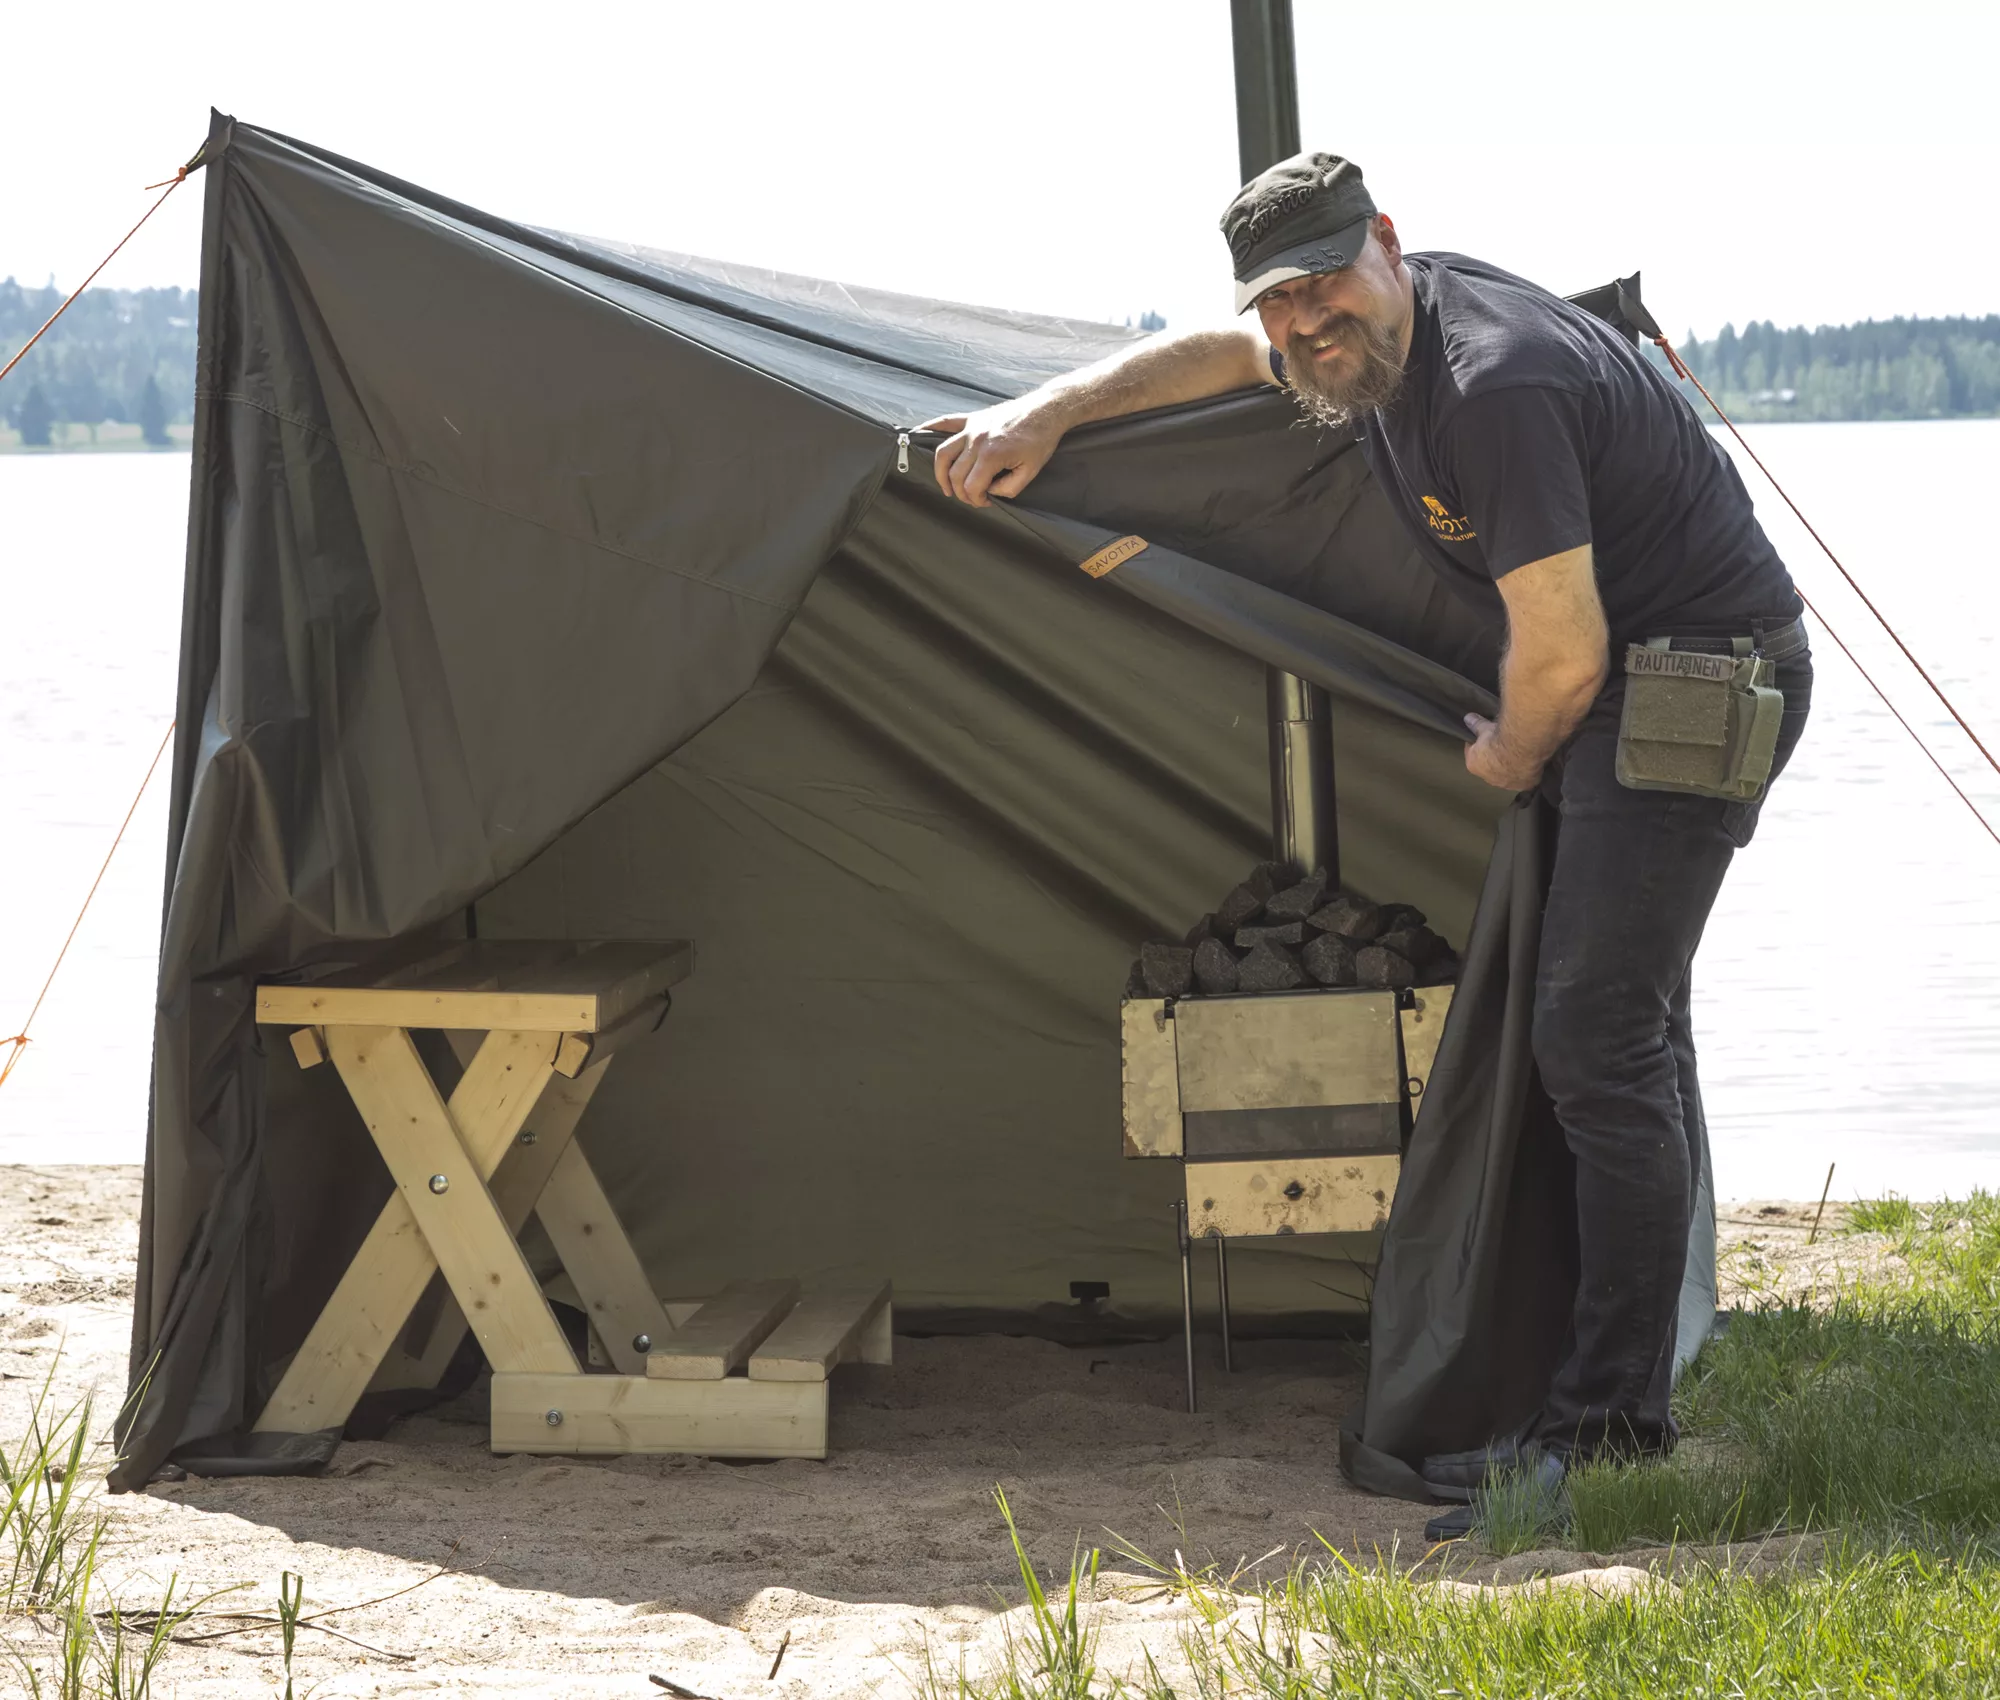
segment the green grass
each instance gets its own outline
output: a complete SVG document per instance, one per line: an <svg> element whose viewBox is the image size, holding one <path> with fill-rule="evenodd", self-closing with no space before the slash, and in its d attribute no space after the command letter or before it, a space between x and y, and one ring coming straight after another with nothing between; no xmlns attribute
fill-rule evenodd
<svg viewBox="0 0 2000 1700"><path fill-rule="evenodd" d="M1756 1581L1715 1571L1696 1572L1677 1587L1658 1585L1610 1599L1561 1588L1467 1598L1445 1596L1419 1580L1333 1566L1302 1574L1268 1596L1260 1635L1232 1637L1194 1659L1195 1684L1137 1689L1151 1699L1236 1692L1285 1697L1546 1696L1951 1696L1990 1693L2000 1674L2000 1574L1921 1554L1863 1557L1820 1574Z"/></svg>
<svg viewBox="0 0 2000 1700"><path fill-rule="evenodd" d="M1662 1466L1584 1469L1569 1478L1566 1505L1553 1511L1529 1490L1501 1490L1485 1503L1487 1551L1559 1545L1609 1553L1630 1545L1718 1543L1814 1529L1832 1532L1817 1569L1782 1567L1763 1577L1723 1565L1677 1565L1679 1580L1610 1599L1563 1587L1461 1596L1409 1570L1358 1566L1332 1554L1245 1598L1241 1579L1153 1566L1159 1582L1187 1600L1193 1625L1181 1644L1190 1679L1151 1673L1128 1685L1097 1671L1087 1611L1060 1618L1037 1587L1029 1594L1036 1626L1054 1623L1091 1658L1065 1666L1010 1640L1004 1671L948 1688L919 1682L928 1700L1207 1700L1226 1695L1497 1700L1631 1696L1963 1696L2000 1694L2000 1197L1985 1193L1929 1208L1892 1198L1853 1206L1841 1230L1892 1235L1901 1264L1880 1277L1849 1279L1814 1305L1774 1306L1740 1315L1690 1366L1675 1399L1687 1444ZM1008 1521L1025 1579L1033 1576Z"/></svg>
<svg viewBox="0 0 2000 1700"><path fill-rule="evenodd" d="M1837 1548L1820 1571L1783 1570L1762 1579L1719 1567L1689 1567L1680 1578L1611 1597L1561 1585L1465 1595L1440 1586L1427 1572L1358 1566L1340 1558L1295 1566L1284 1579L1246 1597L1240 1579L1153 1565L1156 1580L1185 1600L1189 1618L1173 1649L1158 1645L1138 1672L1101 1672L1088 1614L1075 1606L1081 1566L1073 1564L1067 1608L1059 1610L1030 1582L1030 1634L1008 1636L1000 1668L987 1673L920 1671L916 1685L923 1700L1219 1700L1224 1695L1266 1696L1273 1700L1401 1700L1444 1695L1470 1700L1653 1700L1663 1696L1824 1697L1979 1696L2000 1692L2000 1568L1981 1556ZM1034 1574L1010 1521L1009 1534L1025 1580Z"/></svg>
<svg viewBox="0 0 2000 1700"><path fill-rule="evenodd" d="M927 1646L918 1683L925 1694L939 1700L1087 1700L1103 1691L1097 1686L1096 1639L1087 1626L1083 1600L1096 1581L1100 1553L1093 1547L1086 1556L1079 1545L1073 1552L1067 1583L1060 1608L1051 1600L1023 1546L1004 1490L996 1486L993 1496L1012 1545L1028 1608L1028 1634L1018 1635L1006 1624L1003 1670L985 1682L976 1681L961 1667L947 1672L939 1669L934 1653Z"/></svg>
<svg viewBox="0 0 2000 1700"><path fill-rule="evenodd" d="M0 1444L0 1668L20 1684L4 1692L63 1700L145 1700L175 1633L217 1595L190 1601L171 1577L158 1604L133 1612L106 1596L97 1576L108 1520L84 1497L92 1406L88 1397L61 1411L51 1404L56 1368L53 1364L31 1407L24 1437L12 1445Z"/></svg>
<svg viewBox="0 0 2000 1700"><path fill-rule="evenodd" d="M1571 1477L1572 1541L1588 1550L1607 1550L1641 1541L1732 1541L1774 1530L1836 1527L1865 1538L1947 1552L2000 1539L2000 1198L1982 1193L1924 1210L1895 1199L1863 1204L1849 1214L1895 1235L1908 1276L1849 1281L1820 1307L1789 1305L1744 1313L1699 1355L1677 1390L1677 1414L1690 1444L1663 1466L1642 1469L1594 1468Z"/></svg>
<svg viewBox="0 0 2000 1700"><path fill-rule="evenodd" d="M1860 1201L1846 1209L1839 1231L1843 1234L1885 1233L1901 1237L1922 1226L1923 1218L1917 1206L1905 1198L1892 1194L1881 1199Z"/></svg>

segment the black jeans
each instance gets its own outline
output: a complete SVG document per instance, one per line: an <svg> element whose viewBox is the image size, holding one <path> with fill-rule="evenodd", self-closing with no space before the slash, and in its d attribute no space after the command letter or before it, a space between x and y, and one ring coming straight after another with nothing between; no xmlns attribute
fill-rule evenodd
<svg viewBox="0 0 2000 1700"><path fill-rule="evenodd" d="M1761 805L1626 788L1615 778L1614 755L1626 679L1619 669L1557 760L1561 821L1541 940L1533 1032L1535 1059L1576 1163L1580 1274L1567 1350L1532 1432L1552 1447L1622 1454L1665 1450L1675 1439L1668 1408L1677 1316L1704 1131L1690 1016L1690 968L1708 916L1734 852L1750 841ZM1785 704L1772 779L1786 764L1806 725L1813 671L1802 631L1765 642ZM1726 652L1727 642L1686 645Z"/></svg>

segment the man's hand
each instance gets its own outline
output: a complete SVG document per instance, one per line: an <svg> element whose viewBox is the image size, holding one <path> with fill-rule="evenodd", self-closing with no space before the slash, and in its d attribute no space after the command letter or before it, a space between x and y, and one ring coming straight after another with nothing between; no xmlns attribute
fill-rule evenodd
<svg viewBox="0 0 2000 1700"><path fill-rule="evenodd" d="M1466 748L1465 759L1468 772L1497 788L1518 792L1529 789L1539 781L1544 761L1524 760L1498 743L1499 724L1476 714L1467 714L1464 719L1475 740Z"/></svg>
<svg viewBox="0 0 2000 1700"><path fill-rule="evenodd" d="M1581 723L1608 675L1608 632L1595 580L1593 550L1587 544L1514 569L1497 580L1508 618L1509 642L1501 667L1501 715L1497 723L1469 713L1464 721L1475 737L1465 756L1468 771L1498 788L1520 792L1536 784L1547 762Z"/></svg>
<svg viewBox="0 0 2000 1700"><path fill-rule="evenodd" d="M993 497L1012 498L1024 490L1055 452L1069 423L1058 404L1041 392L992 406L970 415L947 415L927 421L918 429L952 433L934 453L934 473L941 492L975 507L989 506Z"/></svg>
<svg viewBox="0 0 2000 1700"><path fill-rule="evenodd" d="M934 473L943 494L978 507L990 506L992 497L1015 498L1038 475L1071 427L1275 382L1262 336L1240 327L1161 334L1132 344L1094 364L1053 380L1026 396L996 404L972 414L934 417L918 429L951 433L934 455Z"/></svg>

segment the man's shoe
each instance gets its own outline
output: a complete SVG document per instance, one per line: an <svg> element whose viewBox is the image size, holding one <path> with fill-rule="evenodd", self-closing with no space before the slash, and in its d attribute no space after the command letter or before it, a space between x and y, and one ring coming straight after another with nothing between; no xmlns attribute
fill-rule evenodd
<svg viewBox="0 0 2000 1700"><path fill-rule="evenodd" d="M1425 1527L1425 1539L1433 1543L1440 1543L1469 1538L1479 1523L1479 1510L1470 1502L1453 1508L1429 1520Z"/></svg>
<svg viewBox="0 0 2000 1700"><path fill-rule="evenodd" d="M1426 1523L1426 1539L1437 1543L1467 1538L1483 1526L1495 1523L1517 1530L1529 1523L1537 1533L1559 1527L1566 1520L1567 1510L1563 1488L1569 1460L1563 1452L1531 1447L1520 1465L1510 1472L1494 1471L1467 1502L1439 1515Z"/></svg>
<svg viewBox="0 0 2000 1700"><path fill-rule="evenodd" d="M1524 1438L1524 1431L1516 1431L1473 1450L1427 1456L1420 1465L1419 1476L1437 1499L1467 1503L1490 1475L1521 1470L1530 1466L1543 1450L1536 1442Z"/></svg>

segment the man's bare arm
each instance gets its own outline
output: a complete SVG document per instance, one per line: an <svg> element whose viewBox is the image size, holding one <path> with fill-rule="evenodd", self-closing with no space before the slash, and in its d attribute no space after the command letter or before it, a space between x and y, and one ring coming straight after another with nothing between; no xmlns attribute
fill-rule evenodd
<svg viewBox="0 0 2000 1700"><path fill-rule="evenodd" d="M1609 675L1608 632L1595 581L1593 549L1588 544L1517 568L1497 581L1508 614L1509 640L1501 671L1501 708L1498 723L1473 714L1465 720L1476 736L1465 755L1469 771L1499 788L1520 791L1536 784L1547 761L1578 726Z"/></svg>
<svg viewBox="0 0 2000 1700"><path fill-rule="evenodd" d="M1162 335L1121 350L1103 360L1053 380L1026 395L967 415L946 415L926 422L921 429L952 433L936 452L934 470L941 491L973 506L988 506L993 496L1012 498L1028 485L1054 453L1064 434L1076 425L1272 383L1268 345L1256 331L1231 328Z"/></svg>

